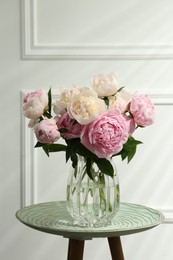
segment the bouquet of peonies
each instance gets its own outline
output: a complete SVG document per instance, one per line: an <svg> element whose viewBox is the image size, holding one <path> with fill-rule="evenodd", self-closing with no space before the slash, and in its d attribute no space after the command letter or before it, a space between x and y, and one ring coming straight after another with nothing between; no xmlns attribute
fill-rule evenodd
<svg viewBox="0 0 173 260"><path fill-rule="evenodd" d="M119 87L117 76L114 72L108 75L98 74L91 79L91 87L75 86L61 91L57 100L52 101L51 89L47 92L43 90L37 90L26 95L23 102L23 113L30 121L28 126L33 129L38 141L35 147L42 147L48 156L50 152L55 152L64 151L66 154L66 161L71 159L73 168L77 165L78 155L83 156L86 161L87 174L91 177L90 167L93 162L97 164L100 170L106 174L113 176L113 170L109 159L114 156L121 155L123 161L126 157L129 162L135 154L137 145L142 143L131 136L138 127L143 127L153 124L155 109L153 104L148 96L137 93L132 94L126 91L124 87ZM61 138L65 139L65 144L61 144L57 142ZM54 112L54 117L52 114L52 108Z"/></svg>

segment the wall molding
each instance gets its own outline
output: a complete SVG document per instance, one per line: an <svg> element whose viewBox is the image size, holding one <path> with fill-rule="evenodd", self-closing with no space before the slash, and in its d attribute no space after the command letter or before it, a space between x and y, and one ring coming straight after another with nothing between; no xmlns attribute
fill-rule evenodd
<svg viewBox="0 0 173 260"><path fill-rule="evenodd" d="M60 45L57 43L53 43L49 45L42 43L37 43L36 16L37 16L36 5L36 0L21 0L21 26L22 24L21 33L21 58L28 60L40 60L44 59L53 60L102 60L144 60L148 59L155 60L166 60L173 59L173 45L156 45L158 44L150 45L75 45L68 43L69 44Z"/></svg>
<svg viewBox="0 0 173 260"><path fill-rule="evenodd" d="M28 121L23 115L21 110L21 162L21 207L23 207L29 205L34 204L36 200L35 197L35 178L36 174L35 167L35 153L33 148L34 146L34 136L32 132L33 131L29 131L28 126ZM27 91L21 91L21 96L20 94L21 100L21 108L23 103L23 99Z"/></svg>
<svg viewBox="0 0 173 260"><path fill-rule="evenodd" d="M37 173L36 172L36 153L34 149L35 141L34 136L32 131L29 131L28 126L28 119L27 119L23 116L21 111L21 207L22 207L36 203L37 203L36 194L37 193L36 180ZM142 91L140 92L148 93L151 97L155 105L173 105L173 92L162 93L160 90L158 90L154 93L150 91ZM160 207L158 210L162 212L164 214L165 218L165 219L164 223L169 224L173 224L173 208L168 208ZM23 97L30 91L26 90L21 90L21 107L23 102ZM57 92L53 91L53 100L57 97L55 93Z"/></svg>

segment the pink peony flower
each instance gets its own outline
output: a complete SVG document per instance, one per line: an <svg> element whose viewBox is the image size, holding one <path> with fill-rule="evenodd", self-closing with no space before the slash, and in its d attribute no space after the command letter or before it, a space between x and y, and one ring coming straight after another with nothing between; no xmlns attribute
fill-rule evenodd
<svg viewBox="0 0 173 260"><path fill-rule="evenodd" d="M125 120L124 119L119 110L115 110L115 111L110 112L100 115L99 117L89 124L84 126L83 131L82 129L81 140L82 144L92 152L101 158L105 158L114 155L112 154L116 154L122 150L123 144L127 141L128 137L128 131Z"/></svg>
<svg viewBox="0 0 173 260"><path fill-rule="evenodd" d="M39 142L43 143L50 144L56 141L60 138L60 133L56 124L56 120L52 119L44 119L46 120L42 120L35 128L35 134Z"/></svg>
<svg viewBox="0 0 173 260"><path fill-rule="evenodd" d="M130 112L133 116L136 124L140 126L145 126L153 124L154 121L155 109L154 105L151 100L147 95L143 95L141 94L135 93L132 98L130 105Z"/></svg>
<svg viewBox="0 0 173 260"><path fill-rule="evenodd" d="M36 90L36 91L29 93L24 97L23 112L24 116L25 116L31 119L35 120L39 118L39 117L43 115L45 109L47 108L48 104L48 96L46 92L47 91L41 90Z"/></svg>
<svg viewBox="0 0 173 260"><path fill-rule="evenodd" d="M56 121L57 121L57 125L59 129L62 128L66 128L68 131L63 134L66 139L79 138L82 130L83 126L78 123L78 122L73 119L72 120L67 112L60 117L59 116L55 117Z"/></svg>
<svg viewBox="0 0 173 260"><path fill-rule="evenodd" d="M136 126L134 119L130 116L128 116L124 115L124 117L127 127L129 136L130 135L132 135L135 130Z"/></svg>
<svg viewBox="0 0 173 260"><path fill-rule="evenodd" d="M131 94L123 89L119 92L116 92L118 93L114 96L107 97L109 98L109 109L111 110L115 109L119 109L121 113L126 113L124 112L128 111L130 102L131 100Z"/></svg>

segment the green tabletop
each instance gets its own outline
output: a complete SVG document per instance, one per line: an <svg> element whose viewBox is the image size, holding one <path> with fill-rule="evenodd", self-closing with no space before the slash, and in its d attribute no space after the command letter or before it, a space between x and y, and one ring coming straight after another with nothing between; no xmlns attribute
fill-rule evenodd
<svg viewBox="0 0 173 260"><path fill-rule="evenodd" d="M126 235L144 231L152 228L162 223L164 219L163 214L156 210L151 208L140 205L128 203L121 203L120 208L118 212L113 219L112 224L106 227L96 228L81 227L73 225L73 221L66 208L66 202L62 201L58 202L54 201L55 202L49 202L31 205L23 208L16 212L16 216L18 220L30 227L48 233L60 235L64 237L75 239L90 239L98 237L112 237Z"/></svg>

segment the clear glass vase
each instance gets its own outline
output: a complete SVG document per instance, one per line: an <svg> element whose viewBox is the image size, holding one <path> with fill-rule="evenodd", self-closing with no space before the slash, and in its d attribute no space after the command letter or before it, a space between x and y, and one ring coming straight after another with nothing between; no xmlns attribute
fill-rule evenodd
<svg viewBox="0 0 173 260"><path fill-rule="evenodd" d="M75 169L72 166L70 173L67 184L67 209L72 217L74 221L74 225L82 226L86 227L101 227L106 226L111 224L111 220L117 212L119 208L120 195L119 190L119 185L117 173L116 168L112 160L111 163L114 170L114 175L113 177L103 174L98 168L97 164L93 163L91 171L93 180L87 175L86 170L86 165L85 158L79 156L77 165Z"/></svg>

